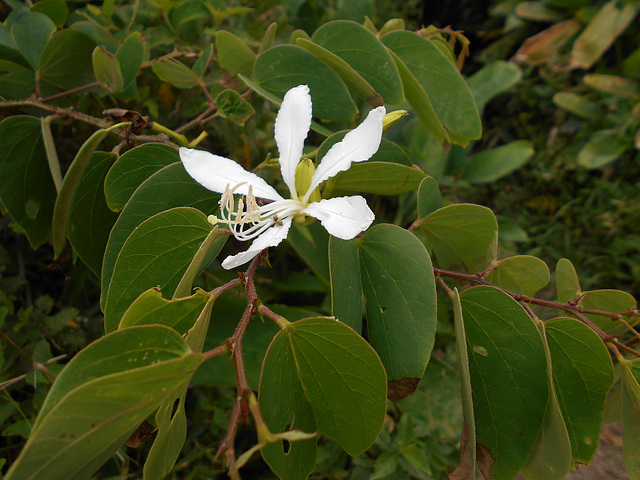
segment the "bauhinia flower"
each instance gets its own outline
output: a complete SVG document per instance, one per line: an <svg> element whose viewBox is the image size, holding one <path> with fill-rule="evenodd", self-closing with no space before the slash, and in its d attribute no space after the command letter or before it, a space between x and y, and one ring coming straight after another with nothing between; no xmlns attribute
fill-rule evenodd
<svg viewBox="0 0 640 480"><path fill-rule="evenodd" d="M226 258L221 265L227 270L247 263L267 247L276 246L286 238L293 220L304 223L307 215L318 219L331 235L346 240L351 239L368 228L374 220L374 215L363 197L359 195L326 199L320 199L318 188L321 183L350 167L352 163L366 161L378 150L381 140L385 110L382 106L372 110L364 121L355 129L347 133L342 141L333 145L320 162L316 170L310 159L302 160L304 143L310 127L312 116L312 104L307 85L301 85L288 91L285 95L275 122L275 138L279 153L279 161L283 179L291 194L291 199L285 199L261 177L246 170L233 160L195 149L180 148L180 156L186 170L195 180L208 189L223 194L220 201L220 218L209 218L215 223L227 224L237 239L243 241L254 240L248 250ZM236 205L233 194L245 195ZM255 198L266 200L258 203Z"/></svg>

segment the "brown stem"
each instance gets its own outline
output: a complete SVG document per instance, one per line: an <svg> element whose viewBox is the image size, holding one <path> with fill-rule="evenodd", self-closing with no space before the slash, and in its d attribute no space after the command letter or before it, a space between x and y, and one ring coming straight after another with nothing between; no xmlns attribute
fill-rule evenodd
<svg viewBox="0 0 640 480"><path fill-rule="evenodd" d="M100 87L100 83L97 81L84 85L65 91L42 98L38 98L42 102L47 102L56 99L61 98L78 93L95 88Z"/></svg>

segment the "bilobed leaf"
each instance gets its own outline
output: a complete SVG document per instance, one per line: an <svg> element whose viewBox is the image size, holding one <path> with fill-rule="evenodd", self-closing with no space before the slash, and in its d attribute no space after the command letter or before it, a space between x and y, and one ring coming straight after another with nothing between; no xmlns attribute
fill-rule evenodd
<svg viewBox="0 0 640 480"><path fill-rule="evenodd" d="M316 30L311 39L315 43L344 60L355 71L371 86L373 90L383 98L385 103L396 104L402 103L404 98L402 83L395 63L387 50L377 37L363 26L355 22L344 20L340 20L326 23Z"/></svg>
<svg viewBox="0 0 640 480"><path fill-rule="evenodd" d="M460 444L460 462L454 471L447 475L449 480L471 480L475 478L476 466L476 430L469 360L466 335L460 297L456 288L452 295L458 366L460 373L463 416L464 418Z"/></svg>
<svg viewBox="0 0 640 480"><path fill-rule="evenodd" d="M569 260L563 258L558 261L556 268L556 286L558 301L562 303L566 303L577 298L581 293L581 289L578 277L575 269Z"/></svg>
<svg viewBox="0 0 640 480"><path fill-rule="evenodd" d="M533 145L529 140L518 140L507 144L480 152L470 156L469 161L462 174L462 179L472 183L490 183L505 176L524 165L532 156L534 152Z"/></svg>
<svg viewBox="0 0 640 480"><path fill-rule="evenodd" d="M498 228L496 218L491 210L483 206L468 204L453 204L439 209L427 216L421 223L421 227L435 254L440 268L447 268L464 265L471 272L478 271L488 265L487 259L491 243Z"/></svg>
<svg viewBox="0 0 640 480"><path fill-rule="evenodd" d="M494 97L500 93L505 91L520 81L523 73L515 63L501 60L496 60L487 64L467 80L468 85L474 97L480 115L482 115L485 105Z"/></svg>
<svg viewBox="0 0 640 480"><path fill-rule="evenodd" d="M10 99L26 98L32 94L35 88L35 73L31 70L19 64L6 60L0 60L0 96Z"/></svg>
<svg viewBox="0 0 640 480"><path fill-rule="evenodd" d="M56 194L55 186L49 168L42 137L40 118L25 116L14 116L4 119L0 124L0 195L0 199L15 222L23 228L32 247L37 248L47 240L51 229L51 221Z"/></svg>
<svg viewBox="0 0 640 480"><path fill-rule="evenodd" d="M166 58L159 61L153 60L151 65L154 72L161 80L169 83L177 88L186 89L196 86L200 81L200 77L194 73L191 69L176 59L172 58Z"/></svg>
<svg viewBox="0 0 640 480"><path fill-rule="evenodd" d="M103 260L101 280L101 305L103 309L117 256L126 240L136 227L153 215L175 207L188 206L202 210L207 214L212 212L217 204L219 196L203 187L189 176L180 161L162 168L140 184L121 213L111 232Z"/></svg>
<svg viewBox="0 0 640 480"><path fill-rule="evenodd" d="M421 378L429 360L435 337L436 317L436 299L435 282L430 258L423 244L411 233L395 225L381 224L369 229L361 238L358 245L362 286L365 298L368 338L380 356L390 381L404 382Z"/></svg>
<svg viewBox="0 0 640 480"><path fill-rule="evenodd" d="M549 270L545 262L536 257L527 255L516 255L518 256L509 257L498 261L496 265L489 273L486 277L486 280L495 285L516 294L532 296L547 285L550 279L550 275Z"/></svg>
<svg viewBox="0 0 640 480"><path fill-rule="evenodd" d="M95 78L91 59L95 44L89 37L73 29L64 29L54 34L49 40L45 46L40 57L38 68L39 79L52 91L66 90L93 82Z"/></svg>
<svg viewBox="0 0 640 480"><path fill-rule="evenodd" d="M465 290L461 295L462 310L467 336L474 409L476 425L477 457L478 465L485 478L512 479L523 466L537 439L545 414L548 396L547 362L541 337L531 318L515 300L496 288L480 286Z"/></svg>
<svg viewBox="0 0 640 480"><path fill-rule="evenodd" d="M585 291L582 296L578 305L583 308L615 313L619 312L623 312L636 309L637 303L634 297L630 294L624 291L609 289ZM620 335L627 331L626 326L615 320L605 316L588 314L587 317L603 330L612 335ZM639 317L631 317L627 316L623 319L633 327L640 321Z"/></svg>
<svg viewBox="0 0 640 480"><path fill-rule="evenodd" d="M476 139L480 137L482 130L479 114L472 93L464 80L456 68L440 51L431 41L412 32L404 31L394 31L384 36L382 40L385 45L394 52L414 76L427 95L439 119L445 127L455 143L465 146L469 139ZM412 106L416 107L406 91L405 92Z"/></svg>
<svg viewBox="0 0 640 480"><path fill-rule="evenodd" d="M90 138L86 140L78 151L73 161L66 172L60 190L56 199L53 213L52 236L55 259L61 254L65 244L69 222L71 208L84 172L87 167L94 152L109 132L105 129L100 129L92 134Z"/></svg>
<svg viewBox="0 0 640 480"><path fill-rule="evenodd" d="M115 54L120 66L123 82L123 89L125 89L135 82L136 77L144 59L145 46L142 34L139 32L133 32L121 44Z"/></svg>
<svg viewBox="0 0 640 480"><path fill-rule="evenodd" d="M165 298L172 296L182 277L194 256L213 228L204 214L194 208L178 207L155 215L145 221L132 233L124 244L115 264L105 303L105 330L108 332L116 329L127 309L141 293L152 287L159 286Z"/></svg>
<svg viewBox="0 0 640 480"><path fill-rule="evenodd" d="M18 458L4 478L14 480L43 480L88 479L116 451L143 420L168 398L184 387L193 372L202 361L202 355L192 353L183 339L170 328L158 325L133 327L112 333L93 343L76 356L61 372L49 393L34 425L30 437Z"/></svg>
<svg viewBox="0 0 640 480"><path fill-rule="evenodd" d="M109 171L105 180L104 187L107 202L110 208L115 211L121 210L138 187L153 174L166 166L179 161L179 155L175 149L165 144L148 143L134 148L121 155Z"/></svg>
<svg viewBox="0 0 640 480"><path fill-rule="evenodd" d="M332 308L332 315L338 320L348 325L361 335L362 329L362 289L356 240L341 240L335 237L330 237L329 244L329 258Z"/></svg>
<svg viewBox="0 0 640 480"><path fill-rule="evenodd" d="M203 291L198 289L191 297L168 300L162 297L162 293L156 288L151 288L140 295L129 307L122 318L118 327L120 329L135 325L159 324L169 326L183 336L195 323L207 302L210 296Z"/></svg>
<svg viewBox="0 0 640 480"><path fill-rule="evenodd" d="M625 466L630 478L634 479L640 477L640 366L637 360L622 363L622 415L623 437L623 447Z"/></svg>
<svg viewBox="0 0 640 480"><path fill-rule="evenodd" d="M239 73L249 76L252 72L252 68L256 58L255 53L247 46L245 42L232 33L224 30L220 30L216 32L216 46L220 64L231 76L235 76Z"/></svg>
<svg viewBox="0 0 640 480"><path fill-rule="evenodd" d="M614 377L613 366L606 347L596 333L577 320L568 318L556 318L545 322L544 326L552 363L552 370L557 399L564 419L571 443L572 457L573 462L589 463L597 447L605 402Z"/></svg>
<svg viewBox="0 0 640 480"><path fill-rule="evenodd" d="M571 52L571 66L588 69L599 59L615 40L628 26L632 21L636 15L638 7L632 3L628 3L623 7L619 9L615 0L612 0L602 6L598 13L593 17L587 26L573 44L573 48Z"/></svg>
<svg viewBox="0 0 640 480"><path fill-rule="evenodd" d="M322 61L302 48L294 45L278 45L267 50L257 58L254 67L254 79L263 88L279 97L283 97L286 92L291 88L304 83L309 86L313 104L313 114L325 120L338 121L353 121L358 111L344 83L336 73Z"/></svg>
<svg viewBox="0 0 640 480"><path fill-rule="evenodd" d="M34 13L26 11L22 14L17 22L11 26L11 34L17 48L35 71L38 68L40 57L44 47L52 34L56 31L56 27L53 21L46 15L42 13Z"/></svg>
<svg viewBox="0 0 640 480"><path fill-rule="evenodd" d="M120 92L123 88L124 82L118 58L113 54L107 51L104 46L97 46L94 50L92 56L92 60L94 72L96 78L102 87L113 93Z"/></svg>
<svg viewBox="0 0 640 480"><path fill-rule="evenodd" d="M223 91L217 96L216 101L218 108L218 114L222 117L228 119L241 126L244 126L246 121L256 113L252 105L248 102L238 93L234 90L228 89Z"/></svg>
<svg viewBox="0 0 640 480"><path fill-rule="evenodd" d="M264 367L262 378L268 375L278 375L281 370L285 375L295 373L303 389L305 398L312 412L319 433L337 442L351 455L358 455L368 448L379 434L386 409L386 376L379 358L369 344L348 326L328 318L310 318L290 324L275 337L265 360L265 367L275 345L280 350L290 349L290 358L279 359L270 372ZM289 391L281 391L279 396L290 395ZM287 362L295 364L295 371Z"/></svg>
<svg viewBox="0 0 640 480"><path fill-rule="evenodd" d="M103 256L111 229L118 216L108 208L104 194L103 185L106 174L116 158L115 154L103 152L93 153L89 164L81 176L69 213L68 237L75 251L86 265L98 276L100 275Z"/></svg>

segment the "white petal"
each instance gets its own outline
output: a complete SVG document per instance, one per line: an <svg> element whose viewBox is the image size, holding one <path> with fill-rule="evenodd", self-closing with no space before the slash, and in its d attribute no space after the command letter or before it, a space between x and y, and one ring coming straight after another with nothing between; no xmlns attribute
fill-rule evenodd
<svg viewBox="0 0 640 480"><path fill-rule="evenodd" d="M374 220L375 216L368 206L365 199L360 196L352 196L327 199L312 203L301 212L318 219L330 234L338 238L345 240L351 239L368 228Z"/></svg>
<svg viewBox="0 0 640 480"><path fill-rule="evenodd" d="M342 141L332 146L322 159L314 175L308 192L312 192L322 182L342 171L347 170L353 162L360 162L368 160L378 149L381 141L382 133L382 121L386 112L385 107L381 106L371 111L363 122L355 129L346 134Z"/></svg>
<svg viewBox="0 0 640 480"><path fill-rule="evenodd" d="M312 105L308 85L301 85L291 89L285 94L282 104L275 121L275 138L279 153L279 161L283 178L291 193L291 198L297 199L295 187L295 171L303 152L304 141L307 136L310 127L312 116Z"/></svg>
<svg viewBox="0 0 640 480"><path fill-rule="evenodd" d="M281 196L262 178L246 170L233 160L200 150L190 149L182 147L179 151L180 157L186 170L195 180L206 188L215 192L223 193L227 185L232 188L241 183L246 182L234 192L245 196L248 192L248 186L252 185L254 197L272 200L282 200Z"/></svg>
<svg viewBox="0 0 640 480"><path fill-rule="evenodd" d="M230 269L245 264L251 260L266 248L276 246L280 243L287 237L292 221L291 219L285 219L280 227L275 225L256 238L247 250L238 254L227 257L222 263L223 268Z"/></svg>

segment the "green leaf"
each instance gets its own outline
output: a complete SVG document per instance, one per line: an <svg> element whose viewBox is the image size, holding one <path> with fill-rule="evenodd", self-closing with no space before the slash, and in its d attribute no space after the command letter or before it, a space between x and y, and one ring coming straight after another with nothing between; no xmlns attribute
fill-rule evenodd
<svg viewBox="0 0 640 480"><path fill-rule="evenodd" d="M153 71L161 80L181 89L186 89L191 88L199 84L201 78L188 67L176 59L172 58L166 58L159 61L153 60L151 65Z"/></svg>
<svg viewBox="0 0 640 480"><path fill-rule="evenodd" d="M421 170L396 163L368 161L354 164L347 171L341 172L330 180L327 188L331 189L333 196L338 194L334 192L354 192L373 193L379 195L397 195L415 190L428 175Z"/></svg>
<svg viewBox="0 0 640 480"><path fill-rule="evenodd" d="M527 162L532 156L534 152L533 144L527 140L518 140L505 145L490 149L481 152L470 156L469 161L462 174L461 178L471 183L491 183L505 176L519 168Z"/></svg>
<svg viewBox="0 0 640 480"><path fill-rule="evenodd" d="M180 162L176 162L161 169L144 181L136 190L118 218L111 232L103 260L103 265L101 279L101 307L104 308L104 304L117 257L124 243L136 227L153 215L175 207L186 206L193 207L203 211L208 214L212 212L220 196L213 193L203 187L189 176Z"/></svg>
<svg viewBox="0 0 640 480"><path fill-rule="evenodd" d="M528 457L538 437L545 414L548 397L547 363L542 339L531 318L515 300L496 288L480 286L466 290L460 295L467 338L476 425L478 466L485 478L508 479L514 478Z"/></svg>
<svg viewBox="0 0 640 480"><path fill-rule="evenodd" d="M518 256L509 257L498 261L495 266L485 278L489 282L497 286L505 289L513 293L522 295L533 296L548 284L550 279L550 273L546 263L537 257L526 255L516 255Z"/></svg>
<svg viewBox="0 0 640 480"><path fill-rule="evenodd" d="M418 218L423 218L443 207L442 196L437 181L431 177L426 177L421 181L418 192L418 203L417 208L418 214Z"/></svg>
<svg viewBox="0 0 640 480"><path fill-rule="evenodd" d="M142 34L139 32L134 32L125 39L119 47L115 54L120 66L123 82L123 89L127 89L130 85L134 83L138 72L144 59L145 46Z"/></svg>
<svg viewBox="0 0 640 480"><path fill-rule="evenodd" d="M43 142L40 119L27 116L14 116L4 119L0 124L0 195L0 199L15 222L23 228L32 247L37 248L47 240L51 229L51 221L56 194L55 186L50 172Z"/></svg>
<svg viewBox="0 0 640 480"><path fill-rule="evenodd" d="M144 419L168 398L184 387L190 376L202 361L202 356L191 352L183 339L172 329L162 326L139 326L112 333L95 342L78 354L63 370L52 387L34 424L30 438L5 478L9 480L25 479L38 480L88 479L122 444Z"/></svg>
<svg viewBox="0 0 640 480"><path fill-rule="evenodd" d="M255 114L255 111L252 105L245 100L240 94L233 90L228 89L223 91L217 96L216 101L218 108L218 114L222 117L232 121L240 126L244 126L247 120Z"/></svg>
<svg viewBox="0 0 640 480"><path fill-rule="evenodd" d="M561 108L580 117L591 120L595 120L599 118L601 114L600 108L598 106L595 102L581 95L571 92L560 91L555 94L552 99L555 104Z"/></svg>
<svg viewBox="0 0 640 480"><path fill-rule="evenodd" d="M501 60L494 60L486 65L467 80L468 85L474 97L478 110L481 116L486 104L497 95L507 90L514 85L519 82L522 76L522 70L513 62L509 62Z"/></svg>
<svg viewBox="0 0 640 480"><path fill-rule="evenodd" d="M612 44L619 35L625 30L635 17L637 12L637 6L632 3L626 4L622 9L618 9L616 0L612 0L604 5L593 18L575 41L571 53L571 59L570 64L574 67L578 67L588 69L595 64Z"/></svg>
<svg viewBox="0 0 640 480"><path fill-rule="evenodd" d="M591 169L604 167L618 158L631 148L631 143L628 139L620 137L618 133L614 130L601 130L593 134L591 140L582 148L578 154L578 164L583 167Z"/></svg>
<svg viewBox="0 0 640 480"><path fill-rule="evenodd" d="M348 325L358 333L362 334L362 289L356 240L341 240L335 237L330 237L329 244L329 255L332 309L332 315L338 320Z"/></svg>
<svg viewBox="0 0 640 480"><path fill-rule="evenodd" d="M327 65L310 53L300 47L291 45L278 45L267 50L257 58L254 67L254 79L260 86L279 97L283 97L286 92L291 88L304 83L309 86L313 104L313 114L325 120L338 121L353 121L358 111L345 85L338 75Z"/></svg>
<svg viewBox="0 0 640 480"><path fill-rule="evenodd" d="M396 104L402 103L404 99L402 83L398 70L390 54L375 35L358 23L345 20L341 20L326 23L316 30L311 40L342 59L352 68L383 98L385 103Z"/></svg>
<svg viewBox="0 0 640 480"><path fill-rule="evenodd" d="M171 327L181 335L186 334L194 325L210 297L205 291L197 289L193 296L169 300L163 298L161 292L155 287L142 293L129 307L122 318L118 327L120 329L135 325L161 324Z"/></svg>
<svg viewBox="0 0 640 480"><path fill-rule="evenodd" d="M431 41L412 32L404 31L394 31L384 36L382 40L385 45L392 50L407 67L427 95L439 119L445 127L455 143L462 146L466 145L469 139L479 139L482 132L481 122L473 96L468 86L456 68L440 51ZM405 90L407 97L417 113L419 113L411 98Z"/></svg>
<svg viewBox="0 0 640 480"><path fill-rule="evenodd" d="M640 376L640 369L638 364L638 360L622 363L622 415L623 437L623 447L625 467L630 477L634 479L640 477L640 386L639 382Z"/></svg>
<svg viewBox="0 0 640 480"><path fill-rule="evenodd" d="M297 253L309 266L317 277L319 277L325 284L329 285L329 279L330 275L329 271L328 250L329 234L319 222L314 222L307 226L303 226L294 222L289 232L288 241Z"/></svg>
<svg viewBox="0 0 640 480"><path fill-rule="evenodd" d="M453 204L439 209L427 216L421 223L421 227L437 258L439 266L444 269L463 265L471 272L479 271L488 265L488 253L497 228L497 221L492 211L486 207L470 204Z"/></svg>
<svg viewBox="0 0 640 480"><path fill-rule="evenodd" d="M584 83L589 86L603 92L627 98L636 99L640 94L640 86L638 82L632 79L618 76L603 74L589 74L584 77Z"/></svg>
<svg viewBox="0 0 640 480"><path fill-rule="evenodd" d="M471 380L467 342L461 303L457 287L452 296L458 365L460 372L462 405L464 420L460 444L460 462L456 469L448 475L448 480L464 480L475 478L476 465L476 432Z"/></svg>
<svg viewBox="0 0 640 480"><path fill-rule="evenodd" d="M247 76L251 75L256 56L254 52L247 46L245 42L232 33L224 30L220 30L216 32L216 46L220 65L232 76L236 76L239 72Z"/></svg>
<svg viewBox="0 0 640 480"><path fill-rule="evenodd" d="M116 52L119 46L119 42L113 34L106 28L101 25L96 21L90 19L85 21L77 21L71 24L71 28L82 33L93 40L95 44L104 46L109 52L114 53Z"/></svg>
<svg viewBox="0 0 640 480"><path fill-rule="evenodd" d="M614 377L613 366L607 349L598 335L588 327L577 320L568 318L558 318L547 321L544 325L552 362L552 369L557 398L565 421L571 444L573 462L589 463L597 447L605 402L608 392L612 385Z"/></svg>
<svg viewBox="0 0 640 480"><path fill-rule="evenodd" d="M436 317L436 299L435 282L430 258L423 244L411 233L395 225L381 224L369 229L359 240L360 271L366 307L367 327L369 341L381 357L391 384L389 393L392 400L400 399L412 392L423 374L429 360L435 337ZM402 391L406 386L409 391Z"/></svg>
<svg viewBox="0 0 640 480"><path fill-rule="evenodd" d="M67 6L65 0L40 0L30 8L31 12L38 12L46 15L54 22L56 27L61 28L64 24L67 18L69 11Z"/></svg>
<svg viewBox="0 0 640 480"><path fill-rule="evenodd" d="M619 312L623 312L636 309L637 303L634 297L628 293L620 290L604 289L602 290L584 291L578 305L583 308L615 313ZM588 314L587 317L595 324L603 330L612 335L620 335L628 331L626 326L615 320L608 317L598 315ZM640 321L639 317L631 317L627 316L623 319L633 327Z"/></svg>
<svg viewBox="0 0 640 480"><path fill-rule="evenodd" d="M99 277L101 270L103 256L111 229L118 216L108 208L102 186L108 170L116 158L115 154L102 152L98 152L93 155L79 182L77 190L70 208L68 230L67 234L75 252L79 255L83 262Z"/></svg>
<svg viewBox="0 0 640 480"><path fill-rule="evenodd" d="M381 429L386 409L386 378L383 367L376 353L366 341L346 325L328 318L310 318L290 324L275 337L267 353L262 378L277 376L297 376L314 418L319 433L337 442L351 455L358 455L368 448L377 437ZM261 405L265 405L264 410L282 407L279 398L290 396L290 390L269 391L270 400L265 401L262 391L266 385L261 381ZM279 431L264 418L274 434ZM303 414L309 415L308 408L303 408ZM289 356L282 355L287 349L291 352Z"/></svg>
<svg viewBox="0 0 640 480"><path fill-rule="evenodd" d="M38 74L41 82L51 91L67 90L96 81L95 80L92 64L92 53L96 44L87 36L72 29L65 29L58 32L51 37L43 49L38 66Z"/></svg>
<svg viewBox="0 0 640 480"><path fill-rule="evenodd" d="M26 10L20 17L18 22L11 26L11 33L17 49L30 64L35 71L38 67L41 54L47 42L52 34L56 31L56 27L53 21L46 15L42 13L32 13Z"/></svg>
<svg viewBox="0 0 640 480"><path fill-rule="evenodd" d="M548 367L549 395L546 412L540 433L533 449L523 468L523 472L528 480L563 480L571 467L572 453L572 446L563 417L558 404L558 400L554 384L554 378L552 372L552 360L542 322L537 321L537 325L541 333L544 344Z"/></svg>
<svg viewBox="0 0 640 480"><path fill-rule="evenodd" d="M179 156L176 150L168 145L156 143L148 143L136 147L121 155L109 171L105 179L104 188L108 205L114 211L120 211L125 205L136 189L153 174L170 164L179 161Z"/></svg>
<svg viewBox="0 0 640 480"><path fill-rule="evenodd" d="M5 60L0 60L0 96L10 99L28 98L34 92L35 88L35 75L33 71L21 65Z"/></svg>
<svg viewBox="0 0 640 480"><path fill-rule="evenodd" d="M124 82L118 58L113 54L107 51L104 46L98 46L93 50L92 58L94 73L96 78L102 87L113 93L120 92L123 88Z"/></svg>
<svg viewBox="0 0 640 480"><path fill-rule="evenodd" d="M205 73L210 60L211 56L213 52L213 44L209 44L209 47L204 49L192 67L193 72L201 78L202 78Z"/></svg>
<svg viewBox="0 0 640 480"><path fill-rule="evenodd" d="M116 329L126 311L137 297L143 292L158 285L166 298L172 296L183 275L200 246L210 233L212 228L205 215L196 209L187 207L178 207L157 214L140 224L125 242L114 266L113 275L106 297L104 310L105 318L105 330L109 332Z"/></svg>
<svg viewBox="0 0 640 480"><path fill-rule="evenodd" d="M277 22L272 22L269 26L266 31L261 43L259 51L259 54L263 53L266 50L272 47L274 43L277 31Z"/></svg>
<svg viewBox="0 0 640 480"><path fill-rule="evenodd" d="M567 259L562 258L558 262L556 268L556 287L558 299L559 302L564 303L577 299L581 294L581 288L577 274L571 262Z"/></svg>
<svg viewBox="0 0 640 480"><path fill-rule="evenodd" d="M68 229L71 208L84 172L91 159L94 152L109 132L105 129L99 129L92 134L90 138L86 140L78 151L73 161L65 174L62 185L56 199L53 214L53 222L52 233L55 258L59 257L63 250Z"/></svg>

